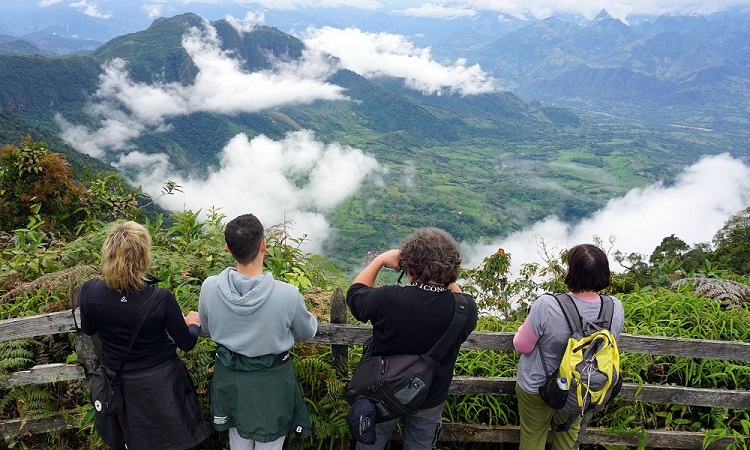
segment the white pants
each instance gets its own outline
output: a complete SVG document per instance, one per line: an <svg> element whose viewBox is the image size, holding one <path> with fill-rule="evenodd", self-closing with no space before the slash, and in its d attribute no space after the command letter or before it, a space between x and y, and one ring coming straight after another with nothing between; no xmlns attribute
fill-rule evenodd
<svg viewBox="0 0 750 450"><path fill-rule="evenodd" d="M236 428L233 427L228 429L229 435L230 450L282 450L286 435L281 437L275 441L266 443L261 443L248 439L242 438L238 433Z"/></svg>

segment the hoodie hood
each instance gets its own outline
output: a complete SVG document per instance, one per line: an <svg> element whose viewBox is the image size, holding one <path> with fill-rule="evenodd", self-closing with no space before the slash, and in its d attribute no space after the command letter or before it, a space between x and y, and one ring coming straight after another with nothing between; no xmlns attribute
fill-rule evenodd
<svg viewBox="0 0 750 450"><path fill-rule="evenodd" d="M221 298L232 311L239 315L247 315L251 314L265 303L273 290L274 283L274 279L272 275L268 273L264 273L253 277L249 277L238 272L233 268L227 268L218 276L218 288Z"/></svg>

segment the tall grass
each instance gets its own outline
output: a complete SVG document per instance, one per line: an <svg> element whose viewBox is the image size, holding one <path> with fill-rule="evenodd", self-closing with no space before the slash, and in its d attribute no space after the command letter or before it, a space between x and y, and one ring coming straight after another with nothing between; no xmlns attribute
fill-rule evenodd
<svg viewBox="0 0 750 450"><path fill-rule="evenodd" d="M750 342L750 311L746 303L728 310L726 303L710 300L687 285L675 289L649 288L627 293L611 292L623 301L625 312L625 332L632 334ZM155 241L152 272L162 280L160 286L172 289L183 311L196 310L201 280L232 264L221 243L221 213L211 209L201 223L198 212L177 213L168 224L160 218L148 224ZM0 390L0 420L23 418L70 409L78 410L81 430L7 439L4 443L9 448L51 449L58 450L77 448L87 450L104 448L100 438L92 430L90 408L84 384L81 380ZM296 370L314 425L313 438L290 438L288 449L341 449L350 447L345 419L348 407L341 394L344 384L333 365L330 347L299 343L293 349ZM695 431L706 430L707 442L724 436L750 435L749 411L617 401L595 416L592 424L628 434L655 429ZM508 309L506 316L484 315L478 321L477 331L515 331L523 320L534 289L558 290L561 266L554 262L548 267L529 267L521 279L509 279L502 271L507 269L500 253L485 267L496 272L467 271L460 281L486 304ZM621 361L624 381L722 389L746 389L750 384L750 363L739 361L721 361L623 353ZM300 240L284 235L284 227L275 229L269 240L271 248L269 267L276 275L296 284L302 289L348 287L330 265L301 251ZM32 289L19 289L18 278L12 286L0 283L0 319L69 309L68 283L73 275L54 277ZM0 373L14 372L47 362L76 362L73 333L0 343ZM449 396L444 412L445 422L493 425L518 425L517 405L513 396L495 395ZM512 351L488 351L470 350L460 352L455 371L458 376L515 377L519 355ZM105 230L100 229L60 248L45 247L39 254L64 270L85 265L98 266L98 253ZM180 354L194 379L204 413L208 416L207 394L213 368L214 342L202 338L194 350ZM17 267L28 255L15 255L12 247L4 248L3 268ZM226 448L226 433L213 433L201 449ZM350 347L350 371L361 357L361 347ZM328 306L318 300L308 306L320 309L322 320ZM533 281L542 273L545 282ZM19 280L30 283L41 278Z"/></svg>

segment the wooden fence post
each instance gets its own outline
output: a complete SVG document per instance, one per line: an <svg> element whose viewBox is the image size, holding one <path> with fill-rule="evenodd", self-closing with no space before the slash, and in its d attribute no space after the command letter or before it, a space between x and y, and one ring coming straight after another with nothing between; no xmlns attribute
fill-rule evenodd
<svg viewBox="0 0 750 450"><path fill-rule="evenodd" d="M330 320L331 324L346 324L348 311L343 291L339 286L333 292L330 303L331 307ZM340 373L344 373L348 376L348 345L332 345L332 355L334 368Z"/></svg>
<svg viewBox="0 0 750 450"><path fill-rule="evenodd" d="M79 364L83 367L87 376L100 364L101 358L101 344L98 336L89 336L81 332L76 331L75 344L75 348ZM80 293L83 280L78 280L72 276L69 286L69 297L74 315L74 319L78 327L80 327Z"/></svg>

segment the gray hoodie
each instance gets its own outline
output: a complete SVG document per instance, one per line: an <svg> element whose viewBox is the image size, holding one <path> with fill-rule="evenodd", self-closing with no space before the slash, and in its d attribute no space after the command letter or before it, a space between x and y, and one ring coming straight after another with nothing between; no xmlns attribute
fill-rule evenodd
<svg viewBox="0 0 750 450"><path fill-rule="evenodd" d="M227 268L218 275L208 277L203 283L200 293L199 310L201 325L205 333L217 343L223 345L233 351L249 357L281 353L292 348L295 337L305 339L313 337L317 330L317 320L306 308L303 298L295 286L275 279L269 272L249 278L232 268Z"/></svg>

